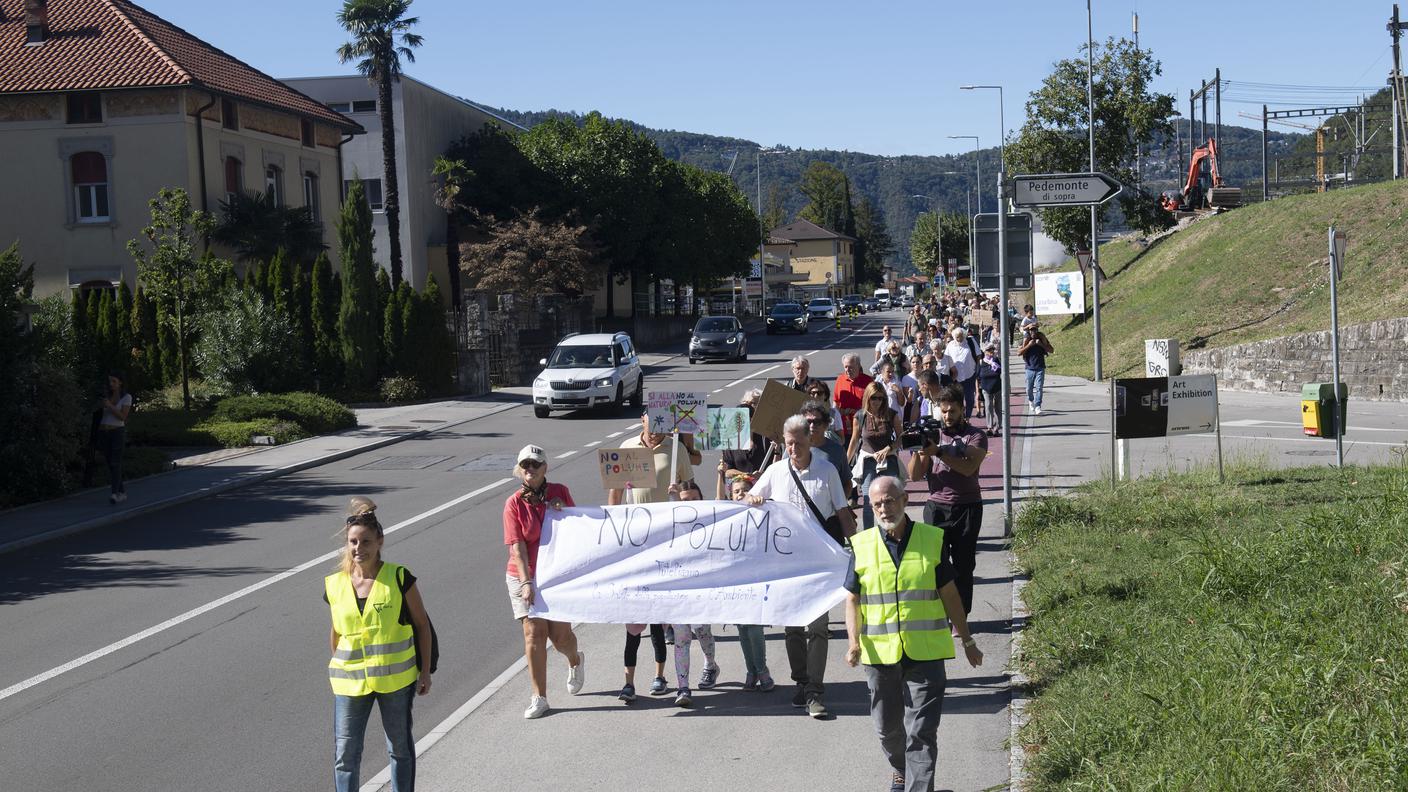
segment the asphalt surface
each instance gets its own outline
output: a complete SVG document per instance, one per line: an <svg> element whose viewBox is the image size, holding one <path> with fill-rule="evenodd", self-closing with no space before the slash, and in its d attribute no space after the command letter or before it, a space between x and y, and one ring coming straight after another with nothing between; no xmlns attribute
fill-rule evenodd
<svg viewBox="0 0 1408 792"><path fill-rule="evenodd" d="M328 786L332 699L325 680L328 627L320 577L332 571L345 502L354 493L373 497L389 533L384 555L414 571L440 637L442 660L431 694L417 701L415 733L418 739L522 656L520 628L509 615L503 581L502 502L513 489L509 473L517 450L530 440L548 449L552 479L567 485L583 503L604 498L590 452L635 434L638 418L575 412L537 420L525 404L485 418L300 473L0 557L0 631L12 638L0 642L0 746L5 746L1 788L36 790L307 790ZM901 316L896 310L804 336L751 335L749 363L689 365L680 357L646 371L647 386L714 391L711 403L731 405L764 377L787 377L790 357L812 352L813 375L835 378L842 351L871 349L881 321ZM370 720L362 777L368 780L387 763L377 718ZM707 491L717 454L706 454L701 479Z"/></svg>

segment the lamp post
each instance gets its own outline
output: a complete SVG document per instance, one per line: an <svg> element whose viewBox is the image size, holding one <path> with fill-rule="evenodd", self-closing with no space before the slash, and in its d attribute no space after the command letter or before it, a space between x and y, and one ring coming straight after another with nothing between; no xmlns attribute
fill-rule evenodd
<svg viewBox="0 0 1408 792"><path fill-rule="evenodd" d="M1002 411L1004 535L1011 535L1013 511L1010 421L1011 387L1008 365L1011 340L1008 331L1008 288L1005 191L1005 147L1002 142L1006 135L1002 87L995 85L962 85L961 90L996 89L999 94L1000 152L999 171L996 188L997 195L999 294L1001 328L1000 359L1002 370L1001 387Z"/></svg>
<svg viewBox="0 0 1408 792"><path fill-rule="evenodd" d="M1099 267L1098 242L1097 207L1092 205L1090 211L1091 268L1093 277L1093 324L1094 348L1094 379L1098 381L1102 380L1102 359L1100 301L1100 289L1101 271ZM1088 121L1089 168L1092 173L1096 172L1093 105L1093 36L1091 0L1086 0L1087 10L1087 99Z"/></svg>
<svg viewBox="0 0 1408 792"><path fill-rule="evenodd" d="M934 208L936 219L936 224L938 229L937 242L936 270L942 270L944 266L942 243L942 203L937 199L926 194L914 194L910 196L911 200L923 200L931 202Z"/></svg>
<svg viewBox="0 0 1408 792"><path fill-rule="evenodd" d="M979 153L980 149L979 137L975 135L949 135L948 138L953 139L970 139L974 141L974 150L976 178L977 204L977 209L978 213L982 213L981 191L981 166Z"/></svg>

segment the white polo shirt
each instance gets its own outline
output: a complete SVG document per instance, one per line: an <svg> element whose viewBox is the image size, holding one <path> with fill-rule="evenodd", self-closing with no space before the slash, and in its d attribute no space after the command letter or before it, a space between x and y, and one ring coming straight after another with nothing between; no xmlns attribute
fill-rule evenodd
<svg viewBox="0 0 1408 792"><path fill-rule="evenodd" d="M808 468L804 470L797 470L797 476L823 519L828 518L848 505L839 474L833 464L821 454L813 450ZM762 498L792 503L809 515L811 511L789 471L792 463L789 457L773 463L761 474L748 493Z"/></svg>

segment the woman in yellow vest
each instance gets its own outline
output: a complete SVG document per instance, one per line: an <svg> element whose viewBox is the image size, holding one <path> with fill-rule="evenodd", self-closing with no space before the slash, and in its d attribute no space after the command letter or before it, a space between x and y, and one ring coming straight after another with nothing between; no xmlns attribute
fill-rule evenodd
<svg viewBox="0 0 1408 792"><path fill-rule="evenodd" d="M933 792L937 761L937 735L946 680L944 661L955 656L955 641L962 642L969 665L979 666L984 658L971 635L951 567L943 551L943 529L914 521L904 514L907 503L904 487L895 477L876 477L869 490L877 525L851 536L852 557L844 586L850 592L846 604L846 621L849 643L846 660L851 667L864 663L871 702L871 711L885 757L893 769L891 792Z"/></svg>
<svg viewBox="0 0 1408 792"><path fill-rule="evenodd" d="M431 658L431 627L413 575L404 567L381 560L384 532L376 516L376 506L368 497L352 497L343 532L344 540L339 571L325 578L324 598L331 608L331 658L327 671L335 697L335 788L340 792L356 792L360 787L359 776L365 729L374 703L379 707L388 744L392 789L396 792L413 792L415 776L415 751L412 733L412 705L415 694L425 695L431 687L430 663L417 664L417 656Z"/></svg>

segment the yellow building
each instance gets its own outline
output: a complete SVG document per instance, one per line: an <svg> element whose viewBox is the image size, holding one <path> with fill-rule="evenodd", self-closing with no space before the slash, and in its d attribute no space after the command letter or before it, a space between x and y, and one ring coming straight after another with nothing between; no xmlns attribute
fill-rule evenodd
<svg viewBox="0 0 1408 792"><path fill-rule="evenodd" d="M806 277L791 284L794 290L813 296L828 295L835 288L838 295L854 291L854 252L855 238L829 230L806 220L799 219L770 231L770 236L795 242L790 258L792 273Z"/></svg>
<svg viewBox="0 0 1408 792"><path fill-rule="evenodd" d="M0 0L0 185L0 249L18 240L24 260L35 264L35 291L40 297L84 285L97 287L136 282L135 265L125 247L151 219L148 203L162 187L185 188L197 208L219 214L221 202L237 191L270 192L281 205L308 206L323 224L324 239L335 259L335 220L340 202L339 151L351 134L362 132L360 125L125 0Z"/></svg>

